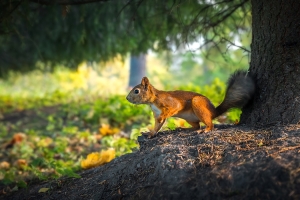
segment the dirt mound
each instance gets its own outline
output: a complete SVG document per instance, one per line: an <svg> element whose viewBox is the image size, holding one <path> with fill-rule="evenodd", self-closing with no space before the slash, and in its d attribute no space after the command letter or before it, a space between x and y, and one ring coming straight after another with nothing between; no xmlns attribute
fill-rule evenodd
<svg viewBox="0 0 300 200"><path fill-rule="evenodd" d="M240 126L217 126L217 130L208 133L198 134L191 130L180 129L173 131L162 132L156 137L152 139L147 139L142 136L139 138L140 150L136 152L122 156L104 166L84 171L80 174L82 178L64 178L54 181L36 183L28 188L1 197L7 199L138 199L221 199L225 198L236 199L252 199L256 198L267 199L300 199L300 158L299 153L300 149L299 126L279 127L260 130L254 130ZM45 193L38 193L40 188L51 188Z"/></svg>

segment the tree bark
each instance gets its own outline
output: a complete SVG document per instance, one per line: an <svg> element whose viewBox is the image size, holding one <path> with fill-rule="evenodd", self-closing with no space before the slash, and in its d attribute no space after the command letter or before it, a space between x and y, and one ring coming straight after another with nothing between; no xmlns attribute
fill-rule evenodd
<svg viewBox="0 0 300 200"><path fill-rule="evenodd" d="M140 84L141 80L145 75L146 77L146 55L144 54L141 54L137 55L131 55L130 62L130 69L129 84L129 88L132 88L138 84Z"/></svg>
<svg viewBox="0 0 300 200"><path fill-rule="evenodd" d="M256 80L257 86L256 94L251 104L243 110L241 118L241 123L245 123L249 125L263 125L263 126L275 124L294 124L299 122L300 118L300 63L300 0L274 0L270 1L252 0L252 19L253 39L251 47L251 58L250 71L254 76Z"/></svg>

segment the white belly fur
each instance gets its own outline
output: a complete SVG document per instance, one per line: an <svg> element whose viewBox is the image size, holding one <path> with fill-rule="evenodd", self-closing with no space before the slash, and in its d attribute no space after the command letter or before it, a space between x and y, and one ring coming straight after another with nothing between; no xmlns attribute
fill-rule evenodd
<svg viewBox="0 0 300 200"><path fill-rule="evenodd" d="M174 115L174 117L176 117L184 119L187 121L194 122L198 122L200 121L197 116L193 113L184 112L186 113L182 113Z"/></svg>
<svg viewBox="0 0 300 200"><path fill-rule="evenodd" d="M154 113L155 117L157 117L161 114L161 110L153 104L150 104L150 106L152 110Z"/></svg>

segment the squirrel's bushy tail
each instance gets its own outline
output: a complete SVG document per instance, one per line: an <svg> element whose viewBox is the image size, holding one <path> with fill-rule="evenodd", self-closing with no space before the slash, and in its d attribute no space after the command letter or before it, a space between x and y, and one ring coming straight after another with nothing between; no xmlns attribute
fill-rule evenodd
<svg viewBox="0 0 300 200"><path fill-rule="evenodd" d="M252 98L255 91L255 84L253 78L245 71L244 71L239 70L234 73L233 73L229 79L227 84L227 88L223 102L217 107L216 108L216 117L222 114L231 108L241 108L245 106Z"/></svg>

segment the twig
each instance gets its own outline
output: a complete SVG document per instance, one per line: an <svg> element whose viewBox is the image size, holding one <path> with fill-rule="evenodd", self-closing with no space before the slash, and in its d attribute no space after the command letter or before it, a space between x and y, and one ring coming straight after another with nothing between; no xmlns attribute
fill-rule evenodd
<svg viewBox="0 0 300 200"><path fill-rule="evenodd" d="M55 1L49 0L30 0L28 1L44 5L78 5L91 3L102 2L107 2L111 0L53 0Z"/></svg>
<svg viewBox="0 0 300 200"><path fill-rule="evenodd" d="M231 45L239 48L245 51L246 52L251 53L251 51L242 46L237 45L226 38L224 37L222 37L222 40L224 40L231 44Z"/></svg>

